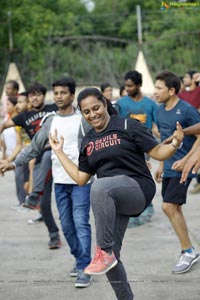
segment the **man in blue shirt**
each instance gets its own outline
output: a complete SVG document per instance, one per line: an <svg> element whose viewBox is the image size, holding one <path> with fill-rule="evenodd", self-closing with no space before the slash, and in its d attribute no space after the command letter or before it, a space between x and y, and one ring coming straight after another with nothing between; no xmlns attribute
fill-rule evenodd
<svg viewBox="0 0 200 300"><path fill-rule="evenodd" d="M174 155L160 164L159 168L155 171L155 178L158 183L162 183L163 210L169 219L178 238L181 246L181 253L177 262L172 270L173 274L180 274L189 271L193 264L199 260L200 256L195 251L190 239L185 218L184 217L182 209L182 205L186 203L186 197L188 188L193 176L191 172L184 184L180 184L181 177L181 173L188 159L196 149L200 143L200 135L192 136L184 136L182 147L178 148ZM180 87L180 80L174 73L165 71L156 76L155 91L156 101L161 104L158 109L157 116L157 121L158 127L161 137L162 142L172 135L177 122L179 122L183 129L200 122L200 116L197 110L187 102L178 98L178 94Z"/></svg>
<svg viewBox="0 0 200 300"><path fill-rule="evenodd" d="M127 95L118 100L116 108L118 111L121 117L129 118L133 118L138 120L142 123L148 128L151 129L156 137L160 137L157 128L156 122L157 122L156 118L156 114L158 106L156 102L149 98L143 95L141 91L142 81L142 74L135 70L127 72L124 78L125 82L125 87ZM151 221L152 216L154 213L153 205L151 203L142 214L138 217L130 218L129 227L141 225L147 222ZM146 159L148 164L149 157L147 155Z"/></svg>

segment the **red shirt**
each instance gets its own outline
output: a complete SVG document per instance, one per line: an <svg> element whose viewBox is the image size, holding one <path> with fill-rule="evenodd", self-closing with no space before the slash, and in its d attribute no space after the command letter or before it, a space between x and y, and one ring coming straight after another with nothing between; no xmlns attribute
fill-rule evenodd
<svg viewBox="0 0 200 300"><path fill-rule="evenodd" d="M193 90L189 91L185 91L181 92L178 94L179 98L180 98L191 104L191 105L197 109L199 109L200 107L200 86L198 86Z"/></svg>

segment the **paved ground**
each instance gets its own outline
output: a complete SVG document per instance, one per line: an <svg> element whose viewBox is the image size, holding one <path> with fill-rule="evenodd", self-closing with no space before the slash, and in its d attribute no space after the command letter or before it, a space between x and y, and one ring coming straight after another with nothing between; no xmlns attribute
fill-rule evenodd
<svg viewBox="0 0 200 300"><path fill-rule="evenodd" d="M9 172L2 178L0 178L0 228L0 299L3 300L55 300L74 300L78 299L85 300L115 300L113 292L106 280L105 276L98 277L94 278L92 285L88 288L84 289L78 289L74 288L74 279L69 278L68 274L73 264L73 259L62 235L63 246L58 250L49 250L47 246L48 240L47 231L43 223L35 225L28 225L26 221L37 214L32 211L24 213L19 213L10 208L16 202L13 173ZM197 263L190 272L183 275L171 275L171 269L179 253L179 245L176 237L161 209L160 187L159 186L154 201L155 212L152 222L136 228L131 228L127 230L123 246L122 259L126 267L129 280L135 295L136 300L200 300L200 263ZM200 251L200 233L199 229L200 223L200 194L188 196L188 204L184 209L187 220L192 241L197 250ZM57 222L60 227L57 211L53 200L53 209ZM94 235L93 219L91 215L91 221ZM93 245L96 242L93 236ZM157 163L153 163L154 169Z"/></svg>

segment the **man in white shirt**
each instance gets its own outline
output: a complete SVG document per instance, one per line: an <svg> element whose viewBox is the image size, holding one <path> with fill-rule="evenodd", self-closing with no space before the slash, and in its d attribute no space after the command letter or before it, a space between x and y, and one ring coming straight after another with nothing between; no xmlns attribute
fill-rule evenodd
<svg viewBox="0 0 200 300"><path fill-rule="evenodd" d="M58 208L63 234L70 248L71 253L75 259L75 263L74 267L70 272L70 276L77 277L74 287L86 287L90 285L91 281L91 276L83 273L83 271L91 261L91 228L89 222L90 198L90 182L82 186L77 185L65 171L54 153L52 153L52 169L57 208ZM72 105L74 98L76 84L73 79L64 77L52 83L55 102L59 110L48 115L43 119L43 123L41 128L34 137L30 145L20 155L14 162L16 166L21 165L33 158L41 154L48 141L49 133L57 130L59 136L63 136L65 141L63 150L72 159L74 163L78 164L79 151L80 145L85 132L89 130L89 126L86 122L84 123L82 116L79 110ZM9 169L13 167L0 164L0 169Z"/></svg>

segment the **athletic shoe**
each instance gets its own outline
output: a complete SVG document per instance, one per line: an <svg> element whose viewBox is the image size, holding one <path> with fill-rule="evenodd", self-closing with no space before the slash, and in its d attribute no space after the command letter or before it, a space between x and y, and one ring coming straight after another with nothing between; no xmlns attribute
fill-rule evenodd
<svg viewBox="0 0 200 300"><path fill-rule="evenodd" d="M23 207L29 208L33 210L38 209L40 208L39 199L39 194L37 193L34 193L30 194L30 195L26 197L24 204L23 202Z"/></svg>
<svg viewBox="0 0 200 300"><path fill-rule="evenodd" d="M28 224L32 225L33 224L37 224L43 222L43 219L41 214L37 214L39 215L37 217L33 219L30 219L26 222L28 222Z"/></svg>
<svg viewBox="0 0 200 300"><path fill-rule="evenodd" d="M135 227L140 226L146 223L151 222L152 218L152 217L155 213L155 211L153 206L152 204L148 206L147 207L140 215L141 216L136 217L132 217L129 219L128 228L132 228Z"/></svg>
<svg viewBox="0 0 200 300"><path fill-rule="evenodd" d="M30 209L25 207L23 207L23 203L21 207L20 205L20 207L17 211L17 212L24 213L30 211Z"/></svg>
<svg viewBox="0 0 200 300"><path fill-rule="evenodd" d="M106 252L99 247L96 247L96 251L95 256L89 265L84 269L84 273L90 275L102 275L106 273L111 269L116 266L118 262L113 252L110 254Z"/></svg>
<svg viewBox="0 0 200 300"><path fill-rule="evenodd" d="M69 276L72 277L77 277L78 275L78 270L76 265L76 263L71 271L70 270Z"/></svg>
<svg viewBox="0 0 200 300"><path fill-rule="evenodd" d="M55 249L56 249L60 248L61 244L61 241L59 235L57 235L57 236L52 238L51 236L49 243L48 244L50 250Z"/></svg>
<svg viewBox="0 0 200 300"><path fill-rule="evenodd" d="M11 209L17 210L20 209L21 205L19 204L17 204L12 206L11 205Z"/></svg>
<svg viewBox="0 0 200 300"><path fill-rule="evenodd" d="M193 264L197 262L200 258L200 255L195 253L194 249L192 252L193 253L183 252L182 252L179 258L179 260L178 262L175 266L172 271L172 273L177 274L181 274L186 272L190 270Z"/></svg>
<svg viewBox="0 0 200 300"><path fill-rule="evenodd" d="M130 217L129 222L127 227L130 228L137 227L144 224L145 223L141 223L139 219L139 217Z"/></svg>
<svg viewBox="0 0 200 300"><path fill-rule="evenodd" d="M146 219L146 222L150 222L152 218L152 217L155 213L155 211L153 205L154 204L149 204L145 210L143 211L139 217L140 219L140 216L142 220L143 218L143 223Z"/></svg>
<svg viewBox="0 0 200 300"><path fill-rule="evenodd" d="M90 275L85 274L83 270L78 270L78 273L77 278L75 283L75 287L78 288L82 288L87 287L91 284L92 278Z"/></svg>

